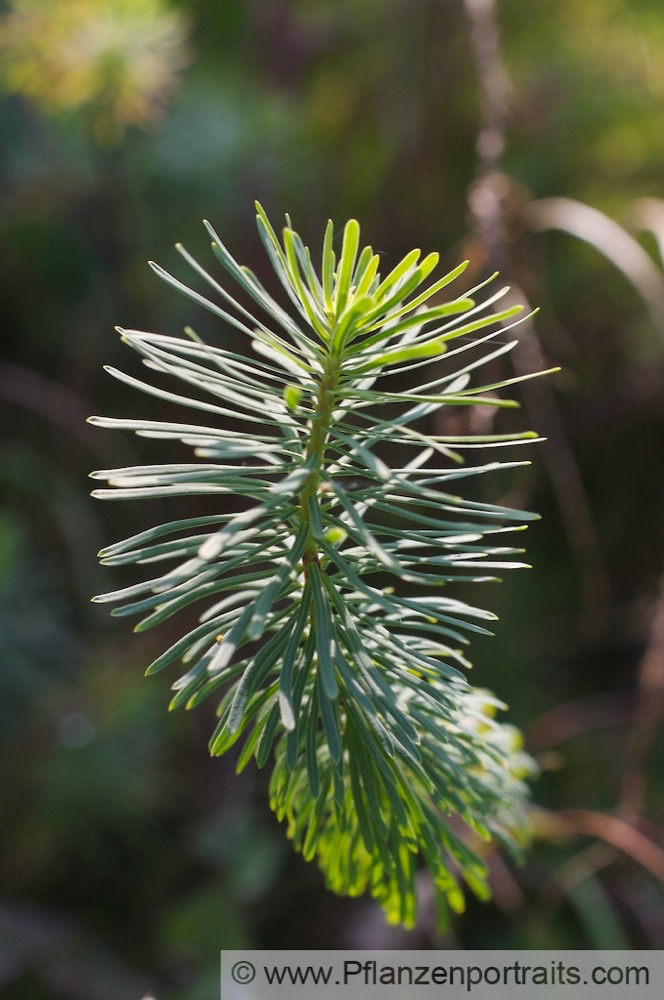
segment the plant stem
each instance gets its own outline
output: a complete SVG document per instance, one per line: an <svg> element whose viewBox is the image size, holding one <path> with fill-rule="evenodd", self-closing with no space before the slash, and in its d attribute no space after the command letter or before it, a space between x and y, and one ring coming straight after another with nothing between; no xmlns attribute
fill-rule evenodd
<svg viewBox="0 0 664 1000"><path fill-rule="evenodd" d="M305 454L305 460L314 456L316 462L299 497L301 523L309 522L308 498L317 496L322 478L321 473L334 405L339 371L338 361L330 356L319 383L316 396L315 414L311 421L311 431ZM310 534L302 559L303 570L306 578L309 566L312 562L318 563L318 546L316 541Z"/></svg>

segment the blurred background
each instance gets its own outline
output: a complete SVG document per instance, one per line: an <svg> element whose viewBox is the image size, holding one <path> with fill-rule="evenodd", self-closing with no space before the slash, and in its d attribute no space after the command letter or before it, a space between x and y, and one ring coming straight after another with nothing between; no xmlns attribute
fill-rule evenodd
<svg viewBox="0 0 664 1000"><path fill-rule="evenodd" d="M507 0L7 0L0 4L0 300L2 317L0 499L0 989L7 1000L118 1000L153 993L161 1000L204 1000L215 995L220 947L664 948L664 744L659 727L664 681L663 514L664 358L664 11L660 0L555 0L537 5ZM89 499L89 469L169 459L169 448L85 425L88 413L167 417L163 403L132 392L103 373L105 362L137 374L140 365L112 330L117 324L178 335L186 322L213 341L232 343L233 335L160 283L145 263L149 256L189 280L173 245L179 239L206 266L215 267L200 219L209 218L236 257L265 277L268 271L254 226L253 198L277 221L287 211L307 242L319 245L326 219L355 217L388 264L415 246L442 251L445 265L470 257L472 279L499 268L520 298L542 308L522 329L516 371L560 365L561 374L525 385L517 418L487 417L497 427L535 428L549 439L532 450L533 466L490 481L486 497L536 510L544 517L527 532L528 559L536 567L471 596L501 614L494 639L475 642L473 680L503 697L542 770L533 790L535 846L521 869L491 854L494 903L475 903L444 934L436 929L425 881L420 920L413 932L387 927L371 900L341 900L326 892L317 869L296 857L266 805L266 772L234 773L234 760L208 758L211 711L167 714L169 677L143 678L144 667L181 625L138 636L88 599L137 577L95 564L102 545L177 513L177 505L103 504ZM456 414L439 425L460 428Z"/></svg>

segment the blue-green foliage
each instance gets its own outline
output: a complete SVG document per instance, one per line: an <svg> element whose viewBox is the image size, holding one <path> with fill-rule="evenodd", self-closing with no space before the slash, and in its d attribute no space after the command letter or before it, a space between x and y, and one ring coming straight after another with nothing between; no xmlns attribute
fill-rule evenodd
<svg viewBox="0 0 664 1000"><path fill-rule="evenodd" d="M163 523L103 549L105 564L144 563L170 567L143 582L95 599L123 602L114 615L141 615L137 630L149 629L193 602L203 602L200 623L150 664L149 674L182 660L186 670L174 684L173 706L193 707L211 695L219 700L211 753L223 754L239 741L239 770L254 757L260 767L272 760L271 804L303 856L317 859L331 888L340 893L372 892L392 921L411 925L415 917L415 876L423 858L444 906L463 909L459 876L482 898L489 894L479 843L494 840L518 855L524 836L526 759L511 727L496 723L493 696L469 686L464 672L469 634L486 634L492 613L448 595L455 582L495 579L495 572L523 565L502 538L535 516L450 494L451 481L521 464L513 461L465 465L463 452L525 443L535 435L442 436L423 432L420 421L443 406L515 406L494 392L519 378L477 387L470 384L472 370L515 346L501 340L522 309L496 307L505 288L478 305L472 297L481 286L443 302L439 293L465 270L464 264L422 288L439 259L413 250L383 278L371 247L360 249L358 222L347 223L337 261L331 222L326 230L319 270L288 219L281 241L258 205L258 230L292 306L290 313L268 293L253 273L238 265L210 226L213 252L244 293L240 302L179 247L213 295L211 300L153 264L166 282L249 337L247 356L203 343L189 328L185 339L122 329L122 339L142 355L147 368L185 383L177 392L111 370L112 375L146 392L204 413L200 424L93 417L91 422L155 438L178 440L194 449L195 462L98 471L92 475L110 485L94 494L105 499L136 499L201 494L243 497L244 510ZM406 391L390 391L381 380L400 374L400 384L436 358L445 363ZM230 418L245 430L224 429Z"/></svg>

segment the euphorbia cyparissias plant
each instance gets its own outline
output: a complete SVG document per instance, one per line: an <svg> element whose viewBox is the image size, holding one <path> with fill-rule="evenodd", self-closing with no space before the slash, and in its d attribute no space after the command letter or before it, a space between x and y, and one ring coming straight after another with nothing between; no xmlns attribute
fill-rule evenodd
<svg viewBox="0 0 664 1000"><path fill-rule="evenodd" d="M427 419L442 407L518 405L495 394L518 378L476 387L471 380L477 367L511 350L503 339L522 309L497 307L505 288L477 304L473 297L487 282L445 300L442 291L463 273L466 263L426 285L440 258L413 250L383 277L379 255L361 246L358 222L347 222L337 260L331 223L325 231L320 268L288 221L280 239L258 205L258 233L290 303L280 304L248 268L239 266L209 224L213 253L241 291L239 300L178 246L210 298L152 264L159 277L221 320L217 342L207 345L189 328L183 338L122 329L121 339L139 353L151 373L166 376L165 388L109 368L113 376L174 406L199 411L201 423L93 417L91 422L153 438L177 440L193 450L193 461L99 471L92 475L110 485L93 493L105 499L144 499L207 494L223 497L220 512L166 522L108 546L99 554L106 565L137 563L150 567L149 579L94 599L122 603L113 614L142 616L135 629L145 631L196 601L200 622L148 666L150 675L181 660L186 670L175 682L172 706L193 707L215 697L219 722L210 742L211 754L220 755L239 743L238 771L254 757L259 767L271 763L270 803L304 857L317 859L333 891L355 895L368 891L379 900L391 922L414 923L416 872L428 867L443 914L464 908L461 879L482 899L490 895L479 840L496 841L518 856L525 837L526 759L511 728L493 720L498 701L466 680L466 646L494 615L453 596L456 582L495 580L494 572L523 565L505 538L536 515L460 497L455 481L525 463L485 461L486 450L518 445L536 437L531 433L460 436L429 433ZM229 326L247 336L246 354L227 348ZM480 465L463 458L481 454Z"/></svg>

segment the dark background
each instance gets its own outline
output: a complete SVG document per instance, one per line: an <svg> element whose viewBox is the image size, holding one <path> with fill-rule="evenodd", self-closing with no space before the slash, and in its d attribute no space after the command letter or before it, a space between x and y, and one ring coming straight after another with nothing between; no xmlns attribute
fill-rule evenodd
<svg viewBox="0 0 664 1000"><path fill-rule="evenodd" d="M0 499L0 783L0 989L9 1000L120 1000L152 990L160 1000L202 1000L216 995L218 952L221 947L664 948L664 744L657 730L664 680L662 442L664 438L664 200L664 11L660 0L500 0L180 0L167 6L165 0L17 0L1 5L0 301L2 321ZM169 677L143 678L143 669L179 624L139 637L88 599L137 577L95 564L100 546L176 512L176 505L102 504L88 498L89 469L173 458L169 448L85 425L87 414L162 416L169 409L116 383L101 370L106 362L137 374L138 362L112 331L115 324L178 334L185 322L216 343L232 342L232 335L156 279L145 263L148 256L189 278L172 245L177 239L214 271L201 219L208 217L237 258L270 280L254 224L253 199L260 198L277 224L286 210L307 242L319 246L326 218L358 217L366 240L395 262L413 246L441 250L445 265L470 256L472 278L496 268L541 312L523 332L516 370L561 365L561 374L524 387L517 423L549 438L530 452L534 465L488 483L486 497L540 511L543 518L526 533L533 568L472 596L501 614L495 638L475 643L473 680L504 697L543 773L534 786L534 848L520 870L492 855L494 903L470 905L445 936L436 932L424 883L421 921L411 933L388 927L370 900L339 900L325 891L317 869L294 855L267 805L265 772L234 777L234 760L209 760L210 711L167 714Z"/></svg>

